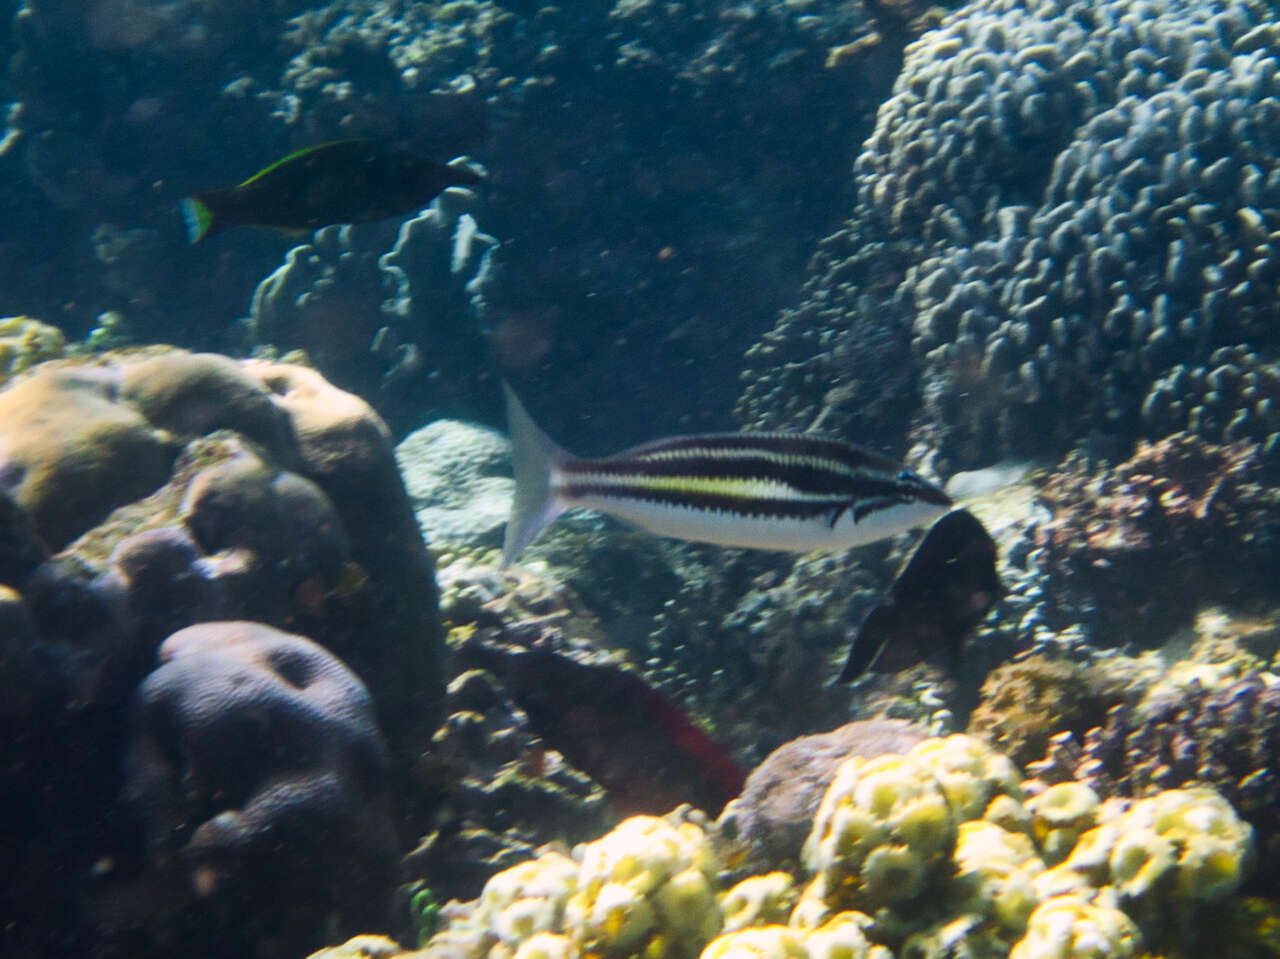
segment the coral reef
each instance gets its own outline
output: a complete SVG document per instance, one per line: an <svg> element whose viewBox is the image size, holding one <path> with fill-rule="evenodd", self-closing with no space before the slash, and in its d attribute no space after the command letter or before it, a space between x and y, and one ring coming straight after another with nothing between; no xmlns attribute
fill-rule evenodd
<svg viewBox="0 0 1280 959"><path fill-rule="evenodd" d="M648 954L693 957L720 930L720 911L714 889L714 854L702 819L679 810L664 818L637 816L626 820L602 838L584 845L574 859L549 848L536 858L493 876L475 902L446 906L447 924L424 946L427 954L442 952L473 957L522 954L578 955L588 951L612 955Z"/></svg>
<svg viewBox="0 0 1280 959"><path fill-rule="evenodd" d="M406 436L396 447L396 458L424 538L433 546L500 549L514 489L509 441L493 430L452 420L436 420Z"/></svg>
<svg viewBox="0 0 1280 959"><path fill-rule="evenodd" d="M943 882L956 849L959 825L982 817L998 795L1017 803L1021 798L1017 772L1010 761L973 737L958 735L925 740L900 756L882 756L867 760L854 757L842 763L821 802L804 848L805 866L816 875L797 903L797 914L815 916L852 908L872 913L894 904L923 901L925 890ZM962 874L966 860L954 860Z"/></svg>
<svg viewBox="0 0 1280 959"><path fill-rule="evenodd" d="M61 330L30 317L22 316L0 317L0 384L38 363L61 355L65 347L65 337Z"/></svg>
<svg viewBox="0 0 1280 959"><path fill-rule="evenodd" d="M742 771L697 720L678 709L610 644L600 622L568 588L536 568L518 567L502 572L481 560L457 554L440 568L441 611L449 630L451 685L447 703L450 714L435 736L432 755L419 762L420 793L437 790L432 829L405 861L409 874L438 894L473 897L494 871L512 865L552 838L586 839L617 813L662 811L682 802L695 802L714 813L742 787Z"/></svg>
<svg viewBox="0 0 1280 959"><path fill-rule="evenodd" d="M554 524L522 557L521 569L533 572L527 583L540 582L550 589L553 580L563 584L598 622L591 631L608 634L611 643L627 649L639 660L654 658L648 636L651 622L666 608L688 578L709 574L697 550L680 542L658 538L595 512L573 511ZM397 448L397 458L422 531L439 556L443 568L455 557L465 560L454 569L459 581L475 574L474 591L485 595L483 602L498 600L505 588L496 570L499 547L514 491L508 438L478 425L440 419L403 439ZM511 592L518 605L522 589L518 584ZM441 581L453 581L456 576L442 574ZM479 563L493 567L483 574ZM522 578L520 569L510 575Z"/></svg>
<svg viewBox="0 0 1280 959"><path fill-rule="evenodd" d="M1268 676L1256 672L1210 685L1194 681L1188 686L1156 684L1139 703L1115 705L1102 723L1077 736L1062 731L1053 738L1045 757L1028 768L1048 783L1080 779L1104 796L1143 796L1164 789L1201 783L1214 785L1255 829L1261 852L1259 880L1264 885L1276 878L1276 850L1280 848L1280 835L1272 813L1280 797L1280 782L1274 772L1280 759L1280 691Z"/></svg>
<svg viewBox="0 0 1280 959"><path fill-rule="evenodd" d="M1051 737L1064 729L1080 735L1103 721L1109 708L1124 697L1124 679L1101 668L1088 668L1069 660L1035 655L998 666L984 679L979 701L969 719L967 730L986 739L1021 765L1042 757Z"/></svg>
<svg viewBox="0 0 1280 959"><path fill-rule="evenodd" d="M817 876L803 896L820 902L833 912L856 908L872 912L889 904L917 899L933 872L939 872L954 848L957 822L938 780L909 753L905 756L883 756L868 760L850 759L840 766L817 811L804 850L805 866Z"/></svg>
<svg viewBox="0 0 1280 959"><path fill-rule="evenodd" d="M494 675L480 669L466 669L449 683L446 700L446 718L433 737L430 753L419 760L410 775L422 803L429 803L430 830L404 859L405 874L440 898L474 899L493 875L530 858L541 845L555 840L584 841L596 836L611 822L603 789L539 737Z"/></svg>
<svg viewBox="0 0 1280 959"><path fill-rule="evenodd" d="M472 190L454 187L439 195L424 212L403 222L392 248L381 253L357 241L351 227L328 227L317 232L311 243L290 249L282 265L258 283L244 327L249 340L258 350L301 350L334 384L367 397L399 433L406 425L446 413L485 408L485 395L492 389L485 376L485 342L478 325L477 306L487 274L488 255L498 241L478 230L471 212L477 201Z"/></svg>
<svg viewBox="0 0 1280 959"><path fill-rule="evenodd" d="M439 651L431 649L433 573L397 474L385 427L368 406L304 368L164 351L156 355L111 357L89 364L42 366L0 394L5 488L45 544L64 549L15 585L24 592L44 639L78 649L73 672L86 676L108 665L136 681L161 637L201 618L243 616L300 629L349 660L376 690L383 710L414 701L427 709L414 724L432 721L432 670L439 681ZM407 659L395 636L414 636L418 662ZM368 614L376 608L381 640L368 642ZM394 738L407 727L403 717L385 723Z"/></svg>
<svg viewBox="0 0 1280 959"><path fill-rule="evenodd" d="M241 345L227 325L292 242L249 232L214 247L186 250L175 200L188 192L236 182L292 149L344 136L376 136L442 159L464 152L483 154L494 170L477 223L509 247L485 322L522 340L531 328L562 372L551 376L526 354L512 366L566 396L569 411L589 396L602 407L598 421L578 425L598 447L633 413L632 396L641 393L667 433L684 418L724 424L726 409L712 399L733 388L740 348L767 326L771 312L789 299L810 244L832 225L831 192L899 63L919 3L772 2L747 8L727 1L673 8L649 2L560 7L489 2L335 0L324 5L288 0L256 5L132 0L30 0L19 11L5 48L12 55L0 163L15 228L0 260L0 284L14 311L34 312L79 339L105 311L119 311L140 341L164 340L200 349ZM432 316L430 343L379 313L383 297L372 284L352 287L352 334L362 334L344 369L315 362L346 389L352 366L368 384L392 366L403 375L388 398L357 386L397 428L415 390L457 415L497 417L497 401L445 393L426 376L430 368L472 391L486 364L478 331L463 312ZM395 223L357 230L347 253L368 266L395 241ZM412 289L416 316L437 306L436 264ZM691 399L681 410L666 406L650 375L657 370ZM370 333L386 325L398 334L380 341L391 357L369 356ZM424 349L421 367L400 363L415 342Z"/></svg>
<svg viewBox="0 0 1280 959"><path fill-rule="evenodd" d="M680 808L662 818L636 816L570 854L553 847L491 879L477 899L443 907L444 926L411 955L414 959L623 956L767 959L998 957L1086 959L1099 956L1194 955L1212 941L1249 941L1260 921L1235 892L1253 861L1252 833L1221 796L1208 789L1167 790L1145 800L1099 802L1083 784L1045 789L1025 799L1012 762L969 736L922 740L906 754L844 760L821 801L806 848L808 886L794 899L799 872L765 872L725 887L720 869L729 850L719 843L700 816ZM1218 915L1239 917L1239 935L1214 920ZM1050 846L1061 862L1049 868L1044 854Z"/></svg>
<svg viewBox="0 0 1280 959"><path fill-rule="evenodd" d="M123 880L127 889L111 888L104 911L136 909L138 900L149 904L147 915L112 916L122 926L127 919L155 935L196 943L215 925L246 954L261 954L261 940L289 953L316 947L322 928L335 923L351 932L388 925L387 910L398 874L397 840L388 805L389 754L375 723L369 693L350 670L325 650L303 638L249 622L208 622L176 632L159 647L159 667L139 686L137 725L124 798L144 822L149 854L143 874ZM152 910L156 898L127 892L172 883L169 910ZM272 903L270 911L252 908L264 898Z"/></svg>
<svg viewBox="0 0 1280 959"><path fill-rule="evenodd" d="M585 613L569 591L551 592L531 574L499 574L458 560L440 571L446 586L442 608L449 624L453 659L462 668L480 668L489 671L541 739L605 788L614 806L622 813L660 811L688 801L714 814L742 788L743 772L727 751L629 663L621 650L608 650L600 623Z"/></svg>
<svg viewBox="0 0 1280 959"><path fill-rule="evenodd" d="M1149 648L1164 641L1175 629L1190 624L1200 607L1226 601L1239 608L1274 600L1274 583L1268 572L1280 562L1280 530L1272 459L1258 444L1245 441L1221 446L1183 432L1154 443L1140 443L1132 457L1112 468L1097 470L1080 454L1069 455L1040 492L1054 519L1040 528L1037 567L1053 586L1047 614L1060 625L1082 623L1095 643Z"/></svg>
<svg viewBox="0 0 1280 959"><path fill-rule="evenodd" d="M1079 959L1100 954L1125 959L1137 956L1141 941L1137 929L1124 913L1111 906L1087 902L1068 896L1048 900L1037 907L1030 917L1027 934L1010 952L1010 959Z"/></svg>
<svg viewBox="0 0 1280 959"><path fill-rule="evenodd" d="M0 718L10 750L2 773L8 830L20 830L19 859L0 887L0 897L32 920L24 929L69 953L92 946L104 956L163 949L169 933L158 926L137 939L137 905L107 901L129 878L154 873L145 831L117 808L131 699L166 635L202 621L248 619L306 635L343 660L367 683L400 776L405 758L419 754L438 721L443 695L443 653L432 567L396 471L387 429L367 405L306 368L157 349L39 365L0 391L5 417L0 432L0 524L7 632L2 655L14 694ZM180 890L162 881L146 889L165 916Z"/></svg>
<svg viewBox="0 0 1280 959"><path fill-rule="evenodd" d="M879 755L905 752L927 736L924 731L901 720L866 720L850 723L830 732L799 737L773 750L748 776L741 794L722 813L716 824L738 846L743 868L757 867L765 863L797 862L813 816L839 765L850 756L874 757Z"/></svg>
<svg viewBox="0 0 1280 959"><path fill-rule="evenodd" d="M456 650L464 661L477 663L492 671L529 718L535 732L603 786L620 813L661 811L687 800L714 815L741 790L744 774L732 756L660 692L648 685L639 673L610 656L587 656L570 648L560 652L540 642L528 647L473 639Z"/></svg>
<svg viewBox="0 0 1280 959"><path fill-rule="evenodd" d="M1266 361L1245 346L1221 347L1213 352L1205 365L1177 364L1154 384L1141 409L1146 431L1151 435L1158 436L1185 430L1216 443L1232 443L1245 440L1274 445L1274 437L1280 430L1277 407L1280 402L1280 367Z"/></svg>
<svg viewBox="0 0 1280 959"><path fill-rule="evenodd" d="M1169 384L1179 368L1206 369L1225 390L1175 398L1202 410L1194 420L1209 439L1224 438L1215 423L1240 423L1232 435L1260 436L1266 431L1266 367L1275 361L1274 304L1267 294L1278 215L1274 100L1279 46L1265 6L1240 1L1211 4L986 0L960 8L908 49L902 70L855 167L857 203L847 227L822 244L812 264L804 303L783 314L773 332L750 352L739 414L752 425L822 426L897 444L911 422L943 474L1010 454L1061 453L1086 436L1103 437L1123 451L1145 424L1157 439L1184 414L1170 408ZM1230 351L1245 343L1254 360Z"/></svg>
<svg viewBox="0 0 1280 959"><path fill-rule="evenodd" d="M32 518L45 542L57 550L104 518L111 509L151 492L165 481L172 456L165 437L134 408L115 400L118 379L97 369L43 369L0 393L0 441L3 445L4 489Z"/></svg>
<svg viewBox="0 0 1280 959"><path fill-rule="evenodd" d="M831 683L847 653L853 630L880 598L879 590L891 578L891 564L880 562L886 548L875 544L849 555L813 554L792 559L751 552L724 551L714 560L696 546L686 554L696 561L685 564L678 590L657 614L648 643L651 668L663 685L714 715L728 742L741 754L758 763L769 752L798 735L847 721L855 698L847 685ZM796 702L807 704L802 715L793 708ZM749 699L741 694L748 687L753 692Z"/></svg>

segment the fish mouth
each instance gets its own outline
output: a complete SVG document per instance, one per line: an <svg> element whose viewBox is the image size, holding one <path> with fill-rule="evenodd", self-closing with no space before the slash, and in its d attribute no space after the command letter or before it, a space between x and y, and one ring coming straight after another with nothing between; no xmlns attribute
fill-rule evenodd
<svg viewBox="0 0 1280 959"><path fill-rule="evenodd" d="M911 498L919 502L944 508L951 508L954 504L952 498L941 488L922 479L917 479L917 482L913 484L909 491Z"/></svg>
<svg viewBox="0 0 1280 959"><path fill-rule="evenodd" d="M912 469L903 469L896 477L898 493L904 500L945 508L953 507L954 502L941 486L926 479Z"/></svg>

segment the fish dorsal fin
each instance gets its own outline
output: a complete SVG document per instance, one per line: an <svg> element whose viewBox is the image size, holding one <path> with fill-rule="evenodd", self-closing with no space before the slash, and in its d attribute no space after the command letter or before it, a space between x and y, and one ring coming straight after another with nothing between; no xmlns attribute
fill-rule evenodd
<svg viewBox="0 0 1280 959"><path fill-rule="evenodd" d="M376 142L368 138L346 138L307 146L294 151L268 165L237 185L237 188L242 188L250 185L285 165L303 156L346 143L368 143L372 144Z"/></svg>

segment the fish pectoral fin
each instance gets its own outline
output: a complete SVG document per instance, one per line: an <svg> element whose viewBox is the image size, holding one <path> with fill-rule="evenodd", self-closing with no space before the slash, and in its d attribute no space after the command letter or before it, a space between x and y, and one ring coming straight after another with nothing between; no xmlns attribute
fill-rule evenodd
<svg viewBox="0 0 1280 959"><path fill-rule="evenodd" d="M843 514L853 506L853 501L840 504L832 510L828 523L829 528L834 529Z"/></svg>

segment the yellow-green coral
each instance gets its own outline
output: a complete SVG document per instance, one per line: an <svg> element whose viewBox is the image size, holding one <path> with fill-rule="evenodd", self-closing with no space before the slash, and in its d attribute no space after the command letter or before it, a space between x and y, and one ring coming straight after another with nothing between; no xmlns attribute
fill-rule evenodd
<svg viewBox="0 0 1280 959"><path fill-rule="evenodd" d="M958 823L980 818L995 797L1005 795L1019 800L1023 797L1020 785L1022 776L1008 757L998 752L978 738L962 734L922 741L907 754L925 765L939 782Z"/></svg>
<svg viewBox="0 0 1280 959"><path fill-rule="evenodd" d="M492 933L505 944L514 948L537 933L553 931L561 926L566 902L576 887L578 864L568 857L556 852L547 852L535 860L527 861L494 875L486 884L479 900L478 915Z"/></svg>
<svg viewBox="0 0 1280 959"><path fill-rule="evenodd" d="M972 821L960 824L954 857L956 872L954 880L958 911L979 915L992 921L1000 931L1012 939L1022 934L1029 916L1040 902L1033 885L1034 877L1045 868L1030 838L1023 834L1010 832L991 822Z"/></svg>
<svg viewBox="0 0 1280 959"><path fill-rule="evenodd" d="M946 920L909 936L900 951L900 959L1007 959L1009 948L1008 943L996 936L981 916L965 915L958 918Z"/></svg>
<svg viewBox="0 0 1280 959"><path fill-rule="evenodd" d="M748 927L784 922L793 905L794 878L785 872L772 872L765 875L751 876L738 883L725 894L721 902L724 931L729 932Z"/></svg>
<svg viewBox="0 0 1280 959"><path fill-rule="evenodd" d="M1165 791L1152 797L1136 801L1125 815L1124 833L1147 829L1167 843L1172 860L1172 897L1191 900L1211 900L1221 898L1234 892L1243 878L1252 848L1253 831L1218 793L1205 787ZM1117 853L1112 852L1114 874Z"/></svg>
<svg viewBox="0 0 1280 959"><path fill-rule="evenodd" d="M713 884L714 863L710 843L702 829L692 821L673 823L659 817L637 816L624 821L609 834L584 848L576 890L565 909L565 931L588 953L663 956L693 955L720 930L720 912Z"/></svg>
<svg viewBox="0 0 1280 959"><path fill-rule="evenodd" d="M764 925L724 933L710 943L702 953L700 959L894 959L885 947L871 944L864 931L871 923L870 918L860 913L844 912L833 917L819 928L808 930L779 925Z"/></svg>
<svg viewBox="0 0 1280 959"><path fill-rule="evenodd" d="M873 921L862 913L849 911L837 914L821 926L808 932L805 937L805 944L809 959L894 959L886 947L872 944L867 938L866 931Z"/></svg>
<svg viewBox="0 0 1280 959"><path fill-rule="evenodd" d="M542 932L534 935L520 944L514 955L514 959L576 959L578 951L572 940L567 936L561 934Z"/></svg>
<svg viewBox="0 0 1280 959"><path fill-rule="evenodd" d="M1054 897L1037 907L1030 917L1026 936L1015 945L1009 954L1009 959L1130 959L1138 955L1141 939L1137 928L1125 913L1113 907L1070 895Z"/></svg>
<svg viewBox="0 0 1280 959"><path fill-rule="evenodd" d="M61 330L27 316L0 317L0 383L44 360L63 356L66 344L65 337Z"/></svg>
<svg viewBox="0 0 1280 959"><path fill-rule="evenodd" d="M723 934L711 942L702 952L701 959L809 959L803 932L786 926L766 925Z"/></svg>
<svg viewBox="0 0 1280 959"><path fill-rule="evenodd" d="M392 940L380 935L363 935L354 937L341 945L324 949L312 954L311 959L387 959L404 954L399 945Z"/></svg>
<svg viewBox="0 0 1280 959"><path fill-rule="evenodd" d="M1025 806L1031 814L1032 831L1047 862L1054 865L1069 856L1081 834L1096 825L1100 801L1096 793L1084 783L1071 782L1053 785L1027 800Z"/></svg>
<svg viewBox="0 0 1280 959"><path fill-rule="evenodd" d="M939 782L927 765L909 755L886 755L870 760L851 758L840 766L820 805L804 849L804 864L817 875L804 897L819 896L833 909L878 907L912 898L921 891L928 873L948 856L955 841L956 819Z"/></svg>
<svg viewBox="0 0 1280 959"><path fill-rule="evenodd" d="M1043 892L1051 882L1060 890L1072 884L1072 875L1097 888L1111 884L1126 899L1144 901L1146 905L1173 900L1212 900L1231 894L1242 880L1252 853L1252 830L1218 793L1204 787L1171 790L1127 804L1113 801L1099 806L1100 825L1082 834L1063 864L1038 880Z"/></svg>
<svg viewBox="0 0 1280 959"><path fill-rule="evenodd" d="M1195 916L1186 904L1229 895L1243 877L1250 855L1251 831L1219 795L1208 789L1171 790L1145 800L1099 800L1079 783L1047 787L1024 801L1014 767L969 736L923 742L909 753L843 762L819 806L804 855L812 877L783 925L794 894L795 876L780 872L748 877L726 891L715 884L720 862L699 818L679 811L666 817L636 816L569 856L553 851L493 877L475 902L444 907L445 925L416 956L420 959L847 959L894 959L935 959L1123 959L1140 954L1141 929L1154 937L1169 906L1185 917Z"/></svg>

